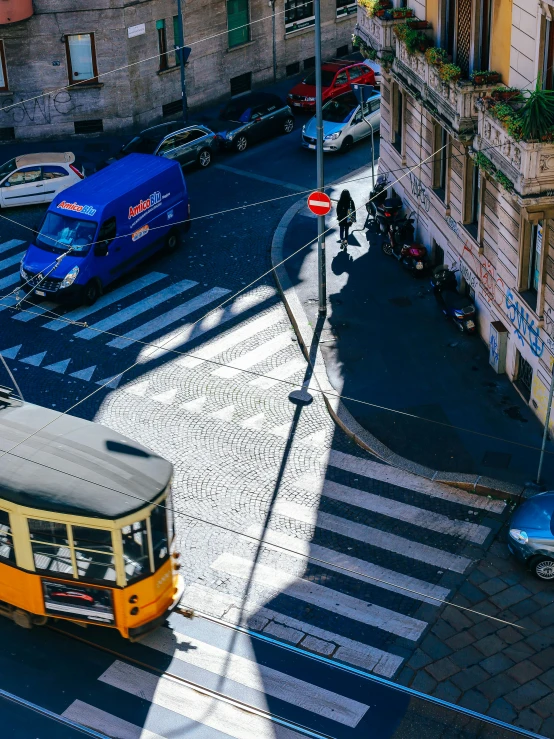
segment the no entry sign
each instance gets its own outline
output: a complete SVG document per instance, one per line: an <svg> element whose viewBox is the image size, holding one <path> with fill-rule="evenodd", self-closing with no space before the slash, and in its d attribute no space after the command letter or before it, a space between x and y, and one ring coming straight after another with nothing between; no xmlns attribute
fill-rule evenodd
<svg viewBox="0 0 554 739"><path fill-rule="evenodd" d="M331 199L324 193L315 191L310 194L308 198L308 207L312 213L319 216L323 216L329 213L331 209Z"/></svg>

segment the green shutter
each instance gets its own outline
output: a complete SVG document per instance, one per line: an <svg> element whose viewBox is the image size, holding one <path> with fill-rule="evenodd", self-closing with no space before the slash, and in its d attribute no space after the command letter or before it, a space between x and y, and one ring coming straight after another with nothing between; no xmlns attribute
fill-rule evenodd
<svg viewBox="0 0 554 739"><path fill-rule="evenodd" d="M173 19L174 43L175 46L181 47L183 45L180 38L179 27L179 20L178 16L174 16ZM178 65L180 64L179 54L177 52L175 55L175 64Z"/></svg>
<svg viewBox="0 0 554 739"><path fill-rule="evenodd" d="M249 41L248 8L248 0L227 0L228 30L228 39L229 47L234 47Z"/></svg>
<svg viewBox="0 0 554 739"><path fill-rule="evenodd" d="M165 25L165 20L163 19L161 20L157 20L156 23L156 29L159 30L164 29Z"/></svg>

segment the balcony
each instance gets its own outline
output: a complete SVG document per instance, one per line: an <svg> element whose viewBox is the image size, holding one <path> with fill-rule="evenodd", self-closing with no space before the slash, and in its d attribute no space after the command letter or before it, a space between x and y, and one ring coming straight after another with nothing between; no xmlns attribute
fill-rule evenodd
<svg viewBox="0 0 554 739"><path fill-rule="evenodd" d="M424 54L420 52L409 53L404 42L395 37L396 55L392 68L392 74L396 81L421 103L454 137L460 140L471 140L475 134L479 113L477 102L498 85L475 85L468 80L443 82L438 73L438 68L428 62Z"/></svg>
<svg viewBox="0 0 554 739"><path fill-rule="evenodd" d="M550 142L546 143L540 142L531 143L517 140L510 136L500 122L489 113L482 104L478 121L478 130L474 140L474 149L481 152L501 174L505 176L513 185L514 192L522 198L554 197L554 143Z"/></svg>
<svg viewBox="0 0 554 739"><path fill-rule="evenodd" d="M365 42L369 46L376 50L379 55L384 52L394 53L396 38L393 33L394 26L404 21L401 20L385 20L378 16L369 17L366 11L363 7L358 6L357 13L357 23L355 31Z"/></svg>
<svg viewBox="0 0 554 739"><path fill-rule="evenodd" d="M0 25L4 25L21 21L33 16L33 11L32 0L0 0Z"/></svg>

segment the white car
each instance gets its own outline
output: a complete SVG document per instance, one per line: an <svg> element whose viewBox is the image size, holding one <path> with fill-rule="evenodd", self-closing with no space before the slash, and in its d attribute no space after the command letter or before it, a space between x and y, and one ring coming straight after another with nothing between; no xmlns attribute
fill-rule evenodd
<svg viewBox="0 0 554 739"><path fill-rule="evenodd" d="M367 59L363 63L374 71L375 77L375 87L380 88L382 81L381 67L377 62Z"/></svg>
<svg viewBox="0 0 554 739"><path fill-rule="evenodd" d="M326 102L322 107L323 127L323 152L347 151L358 141L372 135L372 128L374 137L379 136L380 128L380 109L381 95L376 91L362 106L356 98L354 92L346 92ZM316 140L317 134L316 115L302 127L302 147L309 149L316 150Z"/></svg>
<svg viewBox="0 0 554 739"><path fill-rule="evenodd" d="M71 151L62 153L42 153L22 155L9 160L0 167L0 208L24 205L30 205L51 202L58 193L84 178L84 170L80 170L75 164L75 156Z"/></svg>

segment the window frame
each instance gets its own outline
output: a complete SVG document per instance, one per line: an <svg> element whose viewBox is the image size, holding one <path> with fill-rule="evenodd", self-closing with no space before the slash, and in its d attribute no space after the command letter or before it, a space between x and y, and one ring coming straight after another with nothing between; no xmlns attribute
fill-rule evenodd
<svg viewBox="0 0 554 739"><path fill-rule="evenodd" d="M9 89L9 84L5 51L4 40L0 40L0 61L3 75L4 79L4 86L0 86L0 92L7 92Z"/></svg>
<svg viewBox="0 0 554 739"><path fill-rule="evenodd" d="M541 55L542 67L540 76L541 80L542 89L550 90L554 90L554 20L544 17L542 33Z"/></svg>
<svg viewBox="0 0 554 739"><path fill-rule="evenodd" d="M158 51L158 72L166 71L169 67L167 40L167 32L165 18L156 20L157 41Z"/></svg>
<svg viewBox="0 0 554 739"><path fill-rule="evenodd" d="M11 547L11 552L12 558L4 556L0 554L0 563L16 566L16 554L15 550L13 529L10 512L0 508L0 526L7 526L7 532L0 532L0 544L2 544L3 538L4 536L7 542L5 546ZM7 524L1 521L1 517L4 513L7 519Z"/></svg>
<svg viewBox="0 0 554 739"><path fill-rule="evenodd" d="M392 115L391 138L391 143L393 147L403 159L405 153L404 149L405 141L404 129L405 125L405 96L398 83L393 83L392 94Z"/></svg>
<svg viewBox="0 0 554 739"><path fill-rule="evenodd" d="M463 224L465 229L478 244L480 249L482 248L482 232L483 202L485 174L475 164L473 159L466 153L463 200L464 204Z"/></svg>
<svg viewBox="0 0 554 739"><path fill-rule="evenodd" d="M313 0L312 2L304 0L285 0L284 9L284 14L285 34L291 33L295 31L300 30L315 25L315 10ZM306 14L294 18L294 20L287 20L287 15L290 19L290 15L293 11L295 15L297 10L303 7L306 9ZM292 2L295 3L294 8L287 8L287 5ZM310 6L311 8L311 15L310 12Z"/></svg>
<svg viewBox="0 0 554 739"><path fill-rule="evenodd" d="M87 32L85 33L79 33L65 34L64 39L65 43L68 73L68 77L70 85L98 85L98 71L96 53L95 36L94 32ZM93 72L93 77L83 80L78 81L73 79L73 70L69 40L72 36L90 36L91 42L91 57Z"/></svg>
<svg viewBox="0 0 554 739"><path fill-rule="evenodd" d="M451 146L452 146L451 138L447 130L437 122L434 131L435 136L434 149L436 151L440 150L439 155L433 158L433 190L439 199L446 204L448 202Z"/></svg>
<svg viewBox="0 0 554 739"><path fill-rule="evenodd" d="M228 49L234 49L251 42L251 28L250 15L251 11L250 4L250 0L242 0L246 5L246 23L242 24L235 28L230 28L230 21L231 15L229 12L229 4L230 0L226 0L227 37ZM238 31L246 37L236 43L231 43L232 34L236 33ZM232 0L236 2L241 2L241 0Z"/></svg>
<svg viewBox="0 0 554 739"><path fill-rule="evenodd" d="M357 5L356 0L336 0L336 17L339 18L345 17L355 12Z"/></svg>

